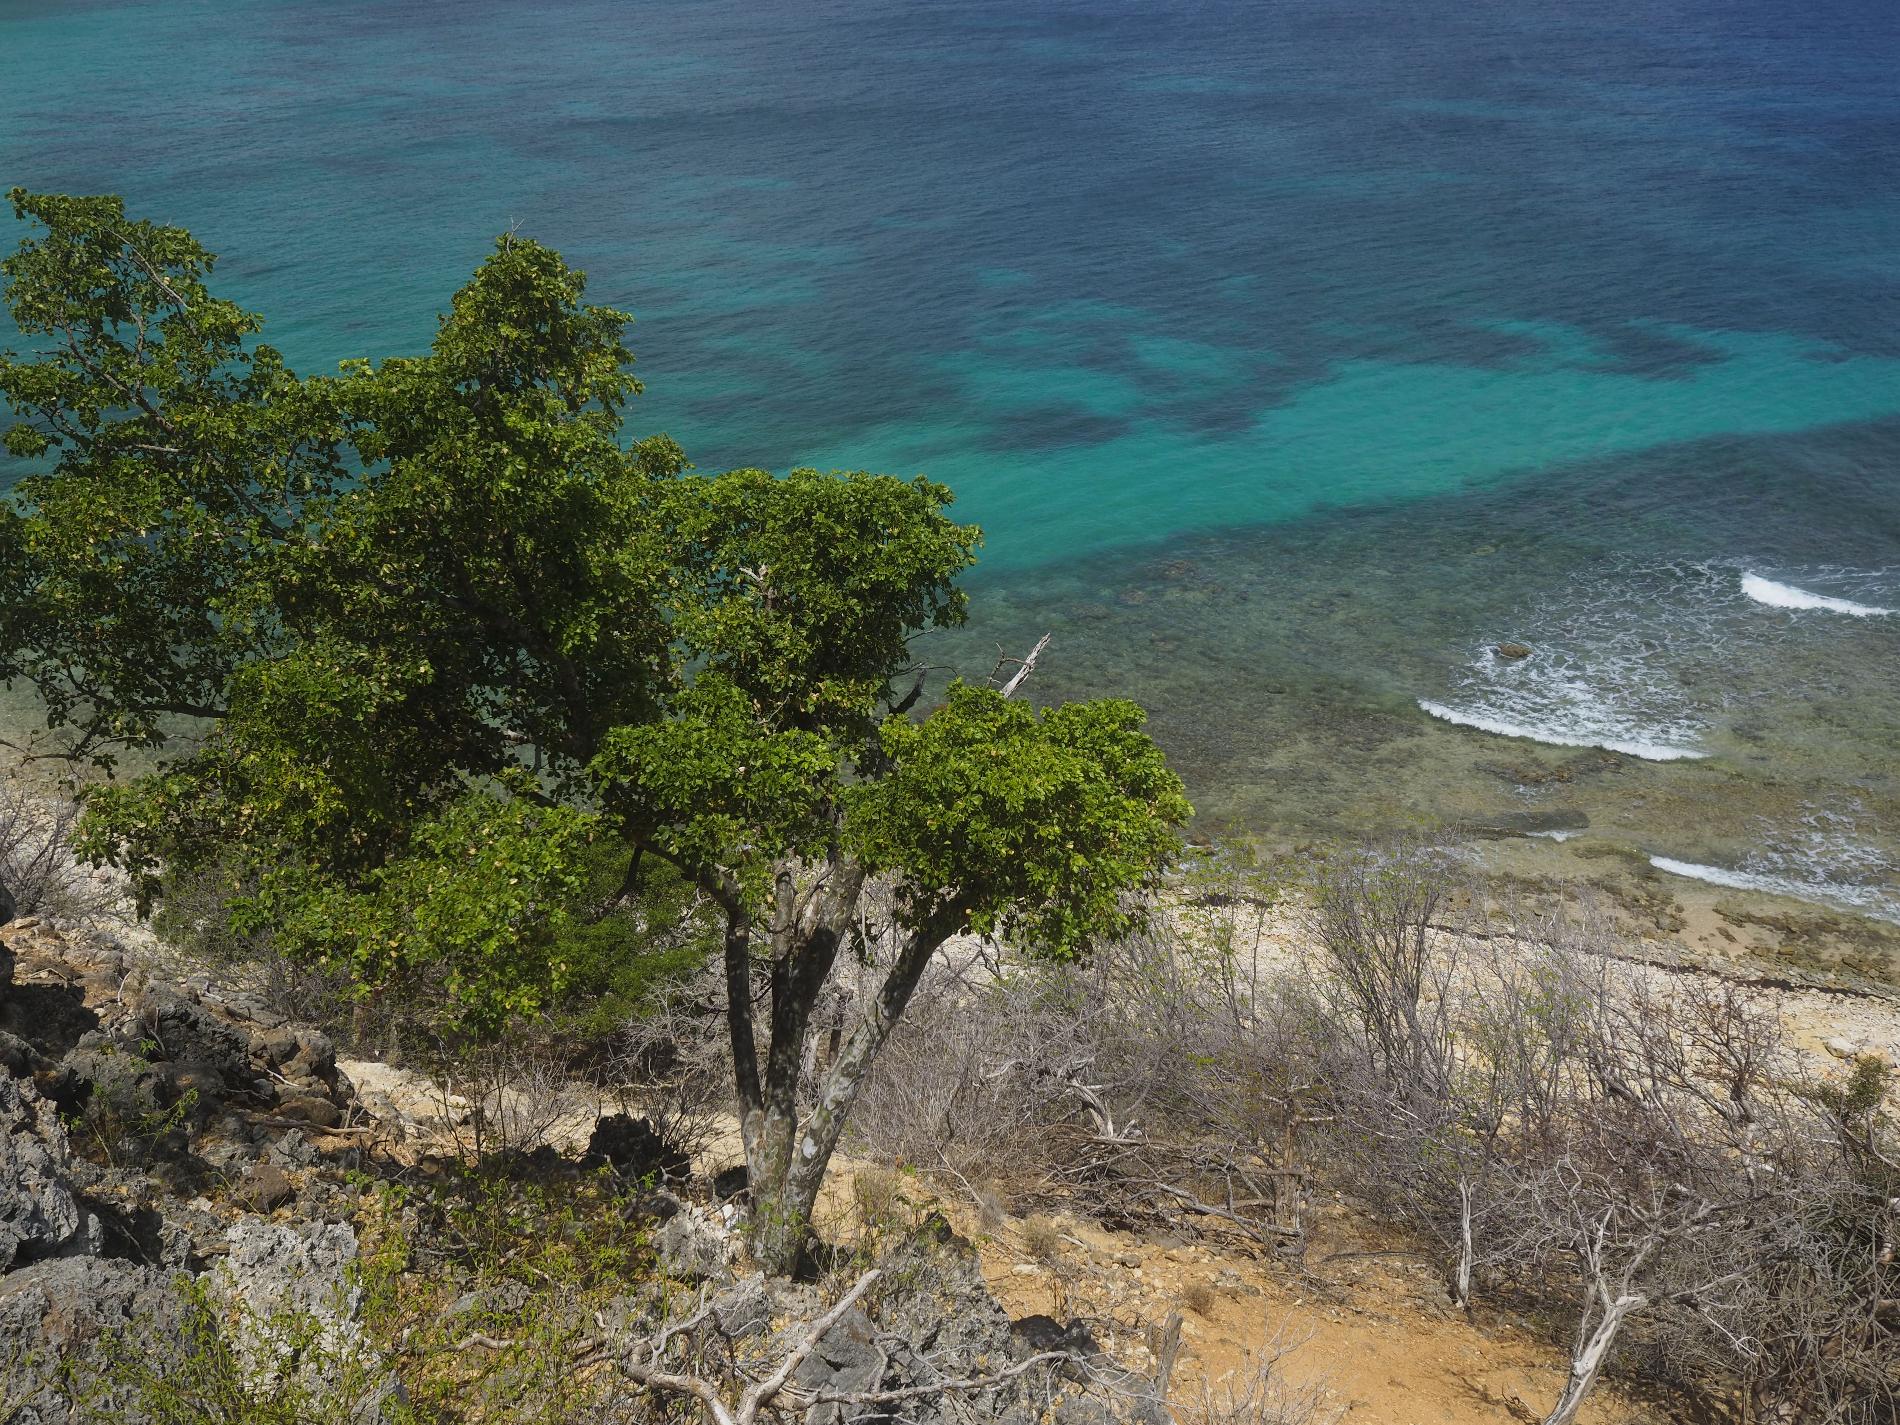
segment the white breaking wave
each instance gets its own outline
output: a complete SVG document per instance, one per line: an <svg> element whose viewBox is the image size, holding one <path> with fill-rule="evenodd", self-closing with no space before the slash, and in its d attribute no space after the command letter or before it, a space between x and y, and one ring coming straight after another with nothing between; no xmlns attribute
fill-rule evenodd
<svg viewBox="0 0 1900 1425"><path fill-rule="evenodd" d="M1723 638L1709 620L1710 594L1723 585L1733 601L1734 573L1716 574L1704 566L1634 567L1621 562L1580 572L1533 603L1513 612L1506 627L1485 630L1485 641L1467 645L1467 663L1452 674L1445 691L1418 699L1418 707L1435 718L1492 733L1566 747L1596 747L1656 762L1703 759L1710 707L1699 685L1703 668L1724 660ZM1501 658L1495 639L1504 634L1533 650L1528 657Z"/></svg>
<svg viewBox="0 0 1900 1425"><path fill-rule="evenodd" d="M1633 729L1593 726L1588 719L1551 723L1510 720L1481 711L1459 709L1426 699L1417 699L1418 706L1429 715L1448 722L1504 736L1518 737L1557 746L1596 747L1652 761L1699 759L1708 756L1704 751L1658 740Z"/></svg>
<svg viewBox="0 0 1900 1425"><path fill-rule="evenodd" d="M1788 877L1706 865L1652 855L1649 859L1651 866L1668 873L1732 889L1758 891L1856 911L1875 918L1900 924L1900 906L1879 889L1870 887L1810 882Z"/></svg>
<svg viewBox="0 0 1900 1425"><path fill-rule="evenodd" d="M1865 637L1868 617L1900 615L1900 570L1859 570L1835 566L1805 569L1796 576L1858 597L1859 601L1776 582L1741 562L1640 564L1612 560L1578 573L1491 627L1466 647L1464 665L1416 702L1434 718L1495 734L1568 747L1597 747L1660 763L1709 757L1712 735L1727 724L1761 717L1762 689L1797 688L1806 678L1837 676L1842 659L1832 642ZM1829 618L1764 618L1762 605L1793 611L1823 611ZM1507 659L1496 652L1503 635L1532 649L1528 656Z"/></svg>
<svg viewBox="0 0 1900 1425"><path fill-rule="evenodd" d="M1814 593L1751 573L1744 573L1741 578L1742 591L1751 599L1768 606L1794 610L1823 610L1857 617L1886 616L1896 612L1892 609L1862 604L1839 598Z"/></svg>

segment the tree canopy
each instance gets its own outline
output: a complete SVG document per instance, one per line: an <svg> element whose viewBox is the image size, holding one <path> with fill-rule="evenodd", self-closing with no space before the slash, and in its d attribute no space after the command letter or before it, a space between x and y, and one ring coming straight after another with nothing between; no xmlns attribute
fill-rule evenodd
<svg viewBox="0 0 1900 1425"><path fill-rule="evenodd" d="M584 303L584 278L544 245L505 235L441 317L430 352L300 377L259 336L263 320L210 292L214 258L184 231L127 218L120 200L14 193L14 211L41 229L0 265L13 318L33 349L0 357L0 394L17 417L5 440L31 469L0 507L0 678L37 687L64 755L111 773L131 748L151 770L109 780L89 795L83 845L158 896L184 870L217 863L241 886L231 914L373 985L426 974L477 1029L531 1009L562 982L561 931L580 910L584 864L613 849L629 896L655 862L700 888L723 912L735 1072L757 1205L775 1196L795 1230L811 1205L783 1192L801 1131L821 1174L858 1078L820 1084L816 1110L800 1115L797 1061L814 1000L842 944L889 960L885 991L866 1013L858 1079L934 950L959 930L1008 933L1049 954L1074 955L1140 913L1130 898L1166 865L1189 807L1131 703L1107 700L1037 711L987 688L957 684L921 717L909 712L913 637L965 618L957 577L973 563L980 533L951 519L943 485L861 472L697 472L667 437L625 438L623 411L637 393L623 312ZM894 890L888 944L868 945L862 891L873 880ZM751 1006L753 979L767 983L771 1021L761 1070Z"/></svg>

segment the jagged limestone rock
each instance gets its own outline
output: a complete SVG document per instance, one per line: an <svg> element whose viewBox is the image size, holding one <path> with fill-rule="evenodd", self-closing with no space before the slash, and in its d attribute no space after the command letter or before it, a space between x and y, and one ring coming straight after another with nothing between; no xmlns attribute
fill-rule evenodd
<svg viewBox="0 0 1900 1425"><path fill-rule="evenodd" d="M38 1260L98 1252L103 1240L102 1224L82 1203L69 1177L70 1153L65 1132L51 1106L24 1080L0 1078L0 1271L8 1271Z"/></svg>
<svg viewBox="0 0 1900 1425"><path fill-rule="evenodd" d="M360 1318L361 1290L354 1273L359 1248L354 1231L342 1222L305 1222L294 1226L247 1218L229 1229L227 1256L201 1278L212 1299L225 1309L224 1327L251 1390L290 1389L323 1406L326 1419L364 1425L384 1419L389 1406L402 1398L402 1387L368 1343Z"/></svg>
<svg viewBox="0 0 1900 1425"><path fill-rule="evenodd" d="M73 1420L111 1420L120 1425L150 1425L153 1417L140 1407L140 1380L160 1377L177 1367L176 1357L186 1349L187 1304L167 1272L116 1258L71 1257L39 1262L0 1277L0 1377L6 1381L9 1425L61 1425Z"/></svg>
<svg viewBox="0 0 1900 1425"><path fill-rule="evenodd" d="M707 1222L690 1210L673 1215L657 1232L653 1240L661 1268L666 1275L682 1280L695 1281L716 1277L726 1269L733 1255L735 1245L732 1234Z"/></svg>

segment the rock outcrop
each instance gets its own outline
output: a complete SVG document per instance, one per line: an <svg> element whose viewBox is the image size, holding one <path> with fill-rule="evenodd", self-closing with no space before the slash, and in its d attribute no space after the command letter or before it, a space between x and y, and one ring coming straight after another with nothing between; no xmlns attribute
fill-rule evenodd
<svg viewBox="0 0 1900 1425"><path fill-rule="evenodd" d="M365 1326L353 1187L340 1169L376 1163L364 1144L408 1156L384 1161L455 1173L452 1155L424 1163L416 1147L438 1134L446 1147L463 1104L417 1088L416 1075L363 1061L361 1097L328 1038L247 997L153 965L119 948L19 921L0 929L0 1377L7 1425L147 1424L182 1379L198 1390L210 1370L223 1388L294 1405L310 1418L376 1425L398 1414L404 1386ZM806 1425L841 1425L867 1411L837 1399L898 1392L906 1420L1104 1425L1142 1398L1142 1382L1118 1377L1081 1331L1050 1322L1066 1358L1045 1361L1037 1322L1014 1323L986 1287L973 1249L936 1218L883 1255L880 1283L813 1343L790 1385L807 1400ZM756 1379L808 1337L829 1303L815 1288L744 1268L742 1177L689 1190L692 1164L644 1119L609 1114L571 1159L543 1146L520 1164L552 1183L610 1183L624 1220L646 1222L652 1264L606 1314L574 1314L573 1330L609 1329L609 1356L676 1323L682 1302L710 1302L734 1379ZM559 1291L524 1304L522 1282L485 1277L468 1282L467 1312L526 1311L558 1318L579 1308ZM936 1398L938 1382L990 1381Z"/></svg>
<svg viewBox="0 0 1900 1425"><path fill-rule="evenodd" d="M12 1077L0 1079L0 1272L8 1272L44 1259L97 1254L104 1246L104 1228L96 1215L83 1205L71 1174L71 1157L67 1136L52 1107L29 1083Z"/></svg>
<svg viewBox="0 0 1900 1425"><path fill-rule="evenodd" d="M873 1396L892 1395L890 1409L921 1425L995 1421L1015 1425L1096 1425L1148 1417L1153 1383L1124 1371L1100 1352L1078 1323L1054 1326L1056 1339L1048 1340L1012 1321L983 1280L975 1248L936 1219L897 1243L877 1259L878 1285L822 1334L791 1380L808 1402L805 1425L834 1425L879 1414ZM814 1287L727 1268L710 1276L702 1289L722 1339L745 1374L754 1375L790 1354L807 1336L826 1303ZM965 1385L940 1396L931 1389L950 1380ZM703 1221L696 1232L717 1232Z"/></svg>
<svg viewBox="0 0 1900 1425"><path fill-rule="evenodd" d="M292 1176L316 1158L298 1123L342 1124L354 1107L326 1036L289 1027L261 1005L219 1000L132 963L121 949L25 920L0 927L0 1377L10 1425L44 1425L81 1419L137 1424L153 1417L143 1403L168 1373L203 1365L207 1332L223 1331L262 1389L280 1372L350 1353L357 1297L344 1280L357 1247L351 1228L339 1222L274 1223L262 1216L296 1197ZM311 1322L334 1347L312 1353ZM324 1382L301 1381L315 1399ZM371 1396L389 1398L392 1381ZM295 1320L296 1341L281 1333Z"/></svg>

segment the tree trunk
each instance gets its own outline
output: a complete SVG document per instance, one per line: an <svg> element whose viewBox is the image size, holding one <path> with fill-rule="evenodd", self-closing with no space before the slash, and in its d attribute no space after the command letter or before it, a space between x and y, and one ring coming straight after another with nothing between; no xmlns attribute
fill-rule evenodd
<svg viewBox="0 0 1900 1425"><path fill-rule="evenodd" d="M1594 1331L1579 1346L1573 1357L1569 1380L1561 1397L1543 1425L1572 1425L1588 1393L1594 1386L1610 1347L1628 1316L1647 1304L1648 1298L1640 1294L1624 1293L1608 1303Z"/></svg>
<svg viewBox="0 0 1900 1425"><path fill-rule="evenodd" d="M820 1084L817 1104L803 1123L772 1124L773 1133L788 1128L790 1150L783 1159L764 1164L766 1174L752 1178L752 1253L767 1272L780 1275L792 1273L809 1234L811 1217L819 1191L849 1115L875 1057L904 1010L932 956L962 921L962 913L946 911L920 927L904 944L877 993L847 1037Z"/></svg>
<svg viewBox="0 0 1900 1425"><path fill-rule="evenodd" d="M750 916L737 897L736 886L724 906L727 919L724 947L724 962L727 1002L726 1010L739 1114L750 1152L751 1120L762 1104L751 1000Z"/></svg>
<svg viewBox="0 0 1900 1425"><path fill-rule="evenodd" d="M1469 1316L1471 1312L1471 1282L1474 1251L1472 1225L1472 1196L1469 1181L1461 1176L1458 1185L1460 1200L1460 1245L1452 1292L1454 1303Z"/></svg>

